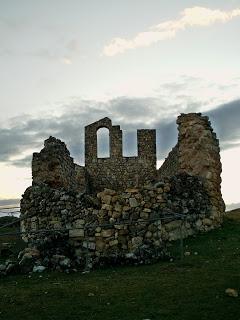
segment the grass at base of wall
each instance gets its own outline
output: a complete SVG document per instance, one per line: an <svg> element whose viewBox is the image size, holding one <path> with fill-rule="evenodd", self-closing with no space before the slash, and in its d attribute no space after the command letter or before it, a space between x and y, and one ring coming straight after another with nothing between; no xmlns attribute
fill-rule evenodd
<svg viewBox="0 0 240 320"><path fill-rule="evenodd" d="M102 270L97 270L87 274L76 273L72 274L51 273L11 276L4 278L0 278L0 319L15 320L21 319L28 320L51 320L73 320L77 319L112 320L122 319L139 320L145 319L188 320L204 319L209 320L240 320L240 297L235 298L225 295L225 289L230 288L236 289L240 292L240 214L233 217L226 218L222 228L184 241L184 251L191 253L183 261L163 262L147 266L110 268ZM178 253L178 243L170 249Z"/></svg>

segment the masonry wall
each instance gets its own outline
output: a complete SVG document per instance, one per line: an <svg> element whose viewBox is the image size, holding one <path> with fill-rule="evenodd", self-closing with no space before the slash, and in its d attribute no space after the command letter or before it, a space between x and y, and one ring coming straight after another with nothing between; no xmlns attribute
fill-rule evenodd
<svg viewBox="0 0 240 320"><path fill-rule="evenodd" d="M190 113L188 114L182 114L177 118L178 130L178 143L172 150L161 167L158 171L158 178L162 178L168 176L170 177L182 172L195 176L201 177L210 198L211 204L211 214L217 226L222 220L223 214L225 211L225 206L221 192L221 174L222 168L221 164L219 142L212 128L208 117L200 115L202 113Z"/></svg>
<svg viewBox="0 0 240 320"><path fill-rule="evenodd" d="M166 177L170 177L178 173L179 169L179 156L178 143L170 152L162 165L159 169L157 173L158 178L161 179L165 178Z"/></svg>
<svg viewBox="0 0 240 320"><path fill-rule="evenodd" d="M85 190L86 185L87 183L86 179L85 168L75 164L64 142L60 140L53 137L49 137L44 143L44 148L38 153L33 153L32 164L32 177L33 185L46 184L54 188L63 188L71 190Z"/></svg>
<svg viewBox="0 0 240 320"><path fill-rule="evenodd" d="M118 190L123 190L128 187L137 187L147 181L156 178L156 134L155 130L148 130L142 129L137 131L138 149L138 157L123 157L122 152L122 131L119 126L112 126L111 120L109 118L105 118L85 127L85 166L88 174L90 187L92 192L103 190L105 188L110 188ZM110 149L110 158L98 158L97 151L97 130L103 127L109 129Z"/></svg>
<svg viewBox="0 0 240 320"><path fill-rule="evenodd" d="M209 217L210 209L209 199L201 180L197 177L193 177L186 174L182 174L168 179L149 184L140 188L129 188L121 192L106 189L94 196L84 195L79 193L39 186L34 186L27 189L21 202L21 229L25 232L24 237L31 245L41 249L46 245L42 255L47 266L51 266L52 261L56 259L56 254L64 254L71 258L74 267L84 265L87 259L92 266L104 263L148 263L166 255L166 242L175 240L195 234L200 231L207 231L213 228L213 220ZM55 230L55 233L31 233L31 231L47 230ZM54 241L59 233L62 238L62 242L58 242L53 246ZM176 213L185 217L182 221Z"/></svg>
<svg viewBox="0 0 240 320"><path fill-rule="evenodd" d="M219 142L212 128L208 117L203 116L199 113L191 113L187 114L182 114L178 117L177 121L179 133L178 141L179 145L179 172L184 172L195 176L202 177L204 184L209 196L211 204L211 215L217 225L222 222L223 215L225 211L225 206L221 192L221 177L222 167L220 159L220 153Z"/></svg>

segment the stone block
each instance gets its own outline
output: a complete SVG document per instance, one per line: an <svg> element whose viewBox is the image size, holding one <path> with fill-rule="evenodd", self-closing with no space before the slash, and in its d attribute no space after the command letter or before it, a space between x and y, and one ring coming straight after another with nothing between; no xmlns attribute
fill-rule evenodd
<svg viewBox="0 0 240 320"><path fill-rule="evenodd" d="M112 199L111 195L103 195L101 199L102 201L102 203L110 205L111 203L111 199Z"/></svg>
<svg viewBox="0 0 240 320"><path fill-rule="evenodd" d="M212 226L213 222L211 219L205 218L204 218L202 222L204 224L202 225L208 226Z"/></svg>
<svg viewBox="0 0 240 320"><path fill-rule="evenodd" d="M149 217L149 213L144 211L140 212L140 217L145 220L147 220Z"/></svg>
<svg viewBox="0 0 240 320"><path fill-rule="evenodd" d="M97 239L96 242L96 250L101 251L104 249L106 244L105 241L104 241L101 239Z"/></svg>
<svg viewBox="0 0 240 320"><path fill-rule="evenodd" d="M165 223L165 227L167 231L171 231L176 229L180 229L181 223L183 223L179 220L175 220L175 221L170 222L166 224Z"/></svg>
<svg viewBox="0 0 240 320"><path fill-rule="evenodd" d="M133 246L137 247L141 245L143 241L143 237L137 236L138 237L133 237L131 241Z"/></svg>
<svg viewBox="0 0 240 320"><path fill-rule="evenodd" d="M118 240L116 239L109 241L109 245L110 247L114 246L118 244Z"/></svg>
<svg viewBox="0 0 240 320"><path fill-rule="evenodd" d="M103 210L112 211L112 205L104 203L101 208Z"/></svg>
<svg viewBox="0 0 240 320"><path fill-rule="evenodd" d="M83 219L77 219L77 221L76 219L74 223L76 227L77 228L81 227L85 224L85 220Z"/></svg>
<svg viewBox="0 0 240 320"><path fill-rule="evenodd" d="M152 232L148 231L147 231L145 235L145 238L149 238L148 239L152 238L153 234L152 236Z"/></svg>
<svg viewBox="0 0 240 320"><path fill-rule="evenodd" d="M83 243L83 247L90 250L95 250L96 246L97 245L93 242L84 241Z"/></svg>
<svg viewBox="0 0 240 320"><path fill-rule="evenodd" d="M70 230L69 231L69 238L73 238L84 237L85 234L84 229L72 229Z"/></svg>
<svg viewBox="0 0 240 320"><path fill-rule="evenodd" d="M105 238L112 237L114 235L115 231L114 229L103 229L101 232L101 236Z"/></svg>
<svg viewBox="0 0 240 320"><path fill-rule="evenodd" d="M133 188L130 188L126 189L126 192L131 193L138 193L139 191L139 189Z"/></svg>
<svg viewBox="0 0 240 320"><path fill-rule="evenodd" d="M122 212L122 206L121 205L117 203L114 207L114 210L118 212Z"/></svg>
<svg viewBox="0 0 240 320"><path fill-rule="evenodd" d="M139 206L139 205L138 201L134 198L129 198L129 204L131 208L134 208Z"/></svg>

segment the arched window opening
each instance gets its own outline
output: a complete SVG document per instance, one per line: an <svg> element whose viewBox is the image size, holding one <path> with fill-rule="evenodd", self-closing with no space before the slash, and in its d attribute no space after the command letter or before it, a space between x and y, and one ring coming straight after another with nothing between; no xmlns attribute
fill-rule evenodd
<svg viewBox="0 0 240 320"><path fill-rule="evenodd" d="M131 131L127 130L129 131L123 131L123 155L124 157L128 157L137 156L138 155L137 144L137 130Z"/></svg>
<svg viewBox="0 0 240 320"><path fill-rule="evenodd" d="M106 128L99 128L97 132L97 157L100 158L109 158L110 156L110 143L109 130Z"/></svg>

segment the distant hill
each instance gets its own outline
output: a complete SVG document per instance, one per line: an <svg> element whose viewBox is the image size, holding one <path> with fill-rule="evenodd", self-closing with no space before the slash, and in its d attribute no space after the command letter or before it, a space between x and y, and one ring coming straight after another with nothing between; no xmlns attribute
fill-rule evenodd
<svg viewBox="0 0 240 320"><path fill-rule="evenodd" d="M17 206L15 205L19 206L20 202L20 199L0 199L0 210L1 208L1 207L10 206Z"/></svg>
<svg viewBox="0 0 240 320"><path fill-rule="evenodd" d="M239 220L240 222L240 208L237 208L226 212L227 217L234 220Z"/></svg>
<svg viewBox="0 0 240 320"><path fill-rule="evenodd" d="M19 225L20 222L18 217L10 216L2 216L4 217L0 217L0 227L2 226L16 221L16 224L13 225L14 228Z"/></svg>
<svg viewBox="0 0 240 320"><path fill-rule="evenodd" d="M229 211L240 208L240 203L234 203L230 204L226 204L226 211Z"/></svg>
<svg viewBox="0 0 240 320"><path fill-rule="evenodd" d="M19 213L20 199L0 199L0 217L9 216L19 216Z"/></svg>

